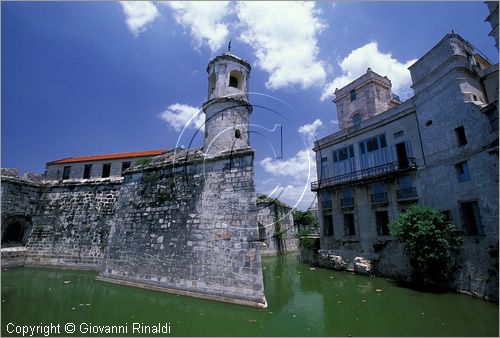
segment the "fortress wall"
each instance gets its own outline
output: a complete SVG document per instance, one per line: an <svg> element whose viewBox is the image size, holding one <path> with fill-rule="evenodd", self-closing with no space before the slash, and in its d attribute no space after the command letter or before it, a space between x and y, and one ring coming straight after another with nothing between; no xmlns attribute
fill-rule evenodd
<svg viewBox="0 0 500 338"><path fill-rule="evenodd" d="M230 156L204 161L191 161L183 165L158 167L126 174L118 202L116 216L113 220L104 262L98 279L106 281L240 304L262 307L267 306L264 294L257 226L256 197L253 179L253 151L246 150Z"/></svg>
<svg viewBox="0 0 500 338"><path fill-rule="evenodd" d="M297 233L297 229L294 225L292 213L292 209L290 207L267 201L257 201L257 217L259 229L259 237L261 244L261 251L262 255L269 255L269 256L281 254L298 250L297 238L295 236Z"/></svg>
<svg viewBox="0 0 500 338"><path fill-rule="evenodd" d="M54 266L60 266L85 269L98 269L102 261L103 253L109 230L109 221L113 216L118 193L121 183L104 182L100 183L82 183L74 182L60 184L46 187L40 197L37 210L32 218L33 228L28 242L26 246L28 250L26 261L26 265Z"/></svg>

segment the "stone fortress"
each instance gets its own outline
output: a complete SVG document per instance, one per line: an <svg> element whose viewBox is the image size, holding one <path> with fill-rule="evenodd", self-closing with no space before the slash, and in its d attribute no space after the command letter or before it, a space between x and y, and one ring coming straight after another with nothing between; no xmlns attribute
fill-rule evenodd
<svg viewBox="0 0 500 338"><path fill-rule="evenodd" d="M48 162L45 176L29 174L21 178L15 169L2 169L2 266L55 266L99 270L98 280L256 307L266 307L260 253L276 254L297 249L291 207L262 200L257 201L253 171L254 151L251 147L248 127L252 106L248 99L248 83L251 67L246 61L228 52L214 58L207 67L209 87L207 102L202 106L205 117L204 146L199 149L174 148L143 152L77 157Z"/></svg>

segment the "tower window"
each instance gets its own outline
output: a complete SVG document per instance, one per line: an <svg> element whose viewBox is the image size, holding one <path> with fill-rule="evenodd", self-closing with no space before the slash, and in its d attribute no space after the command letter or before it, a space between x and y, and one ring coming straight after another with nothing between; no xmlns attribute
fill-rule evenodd
<svg viewBox="0 0 500 338"><path fill-rule="evenodd" d="M239 138L237 139L241 138L241 131L238 129L236 129L235 132L235 138Z"/></svg>
<svg viewBox="0 0 500 338"><path fill-rule="evenodd" d="M455 128L455 131L459 145L460 146L467 144L467 140L464 128L465 127L461 126L457 128Z"/></svg>
<svg viewBox="0 0 500 338"><path fill-rule="evenodd" d="M235 88L242 89L243 78L242 73L236 70L232 70L229 75L229 87L233 87Z"/></svg>
<svg viewBox="0 0 500 338"><path fill-rule="evenodd" d="M230 79L229 86L232 87L238 88L238 81L236 77L232 76L230 76Z"/></svg>

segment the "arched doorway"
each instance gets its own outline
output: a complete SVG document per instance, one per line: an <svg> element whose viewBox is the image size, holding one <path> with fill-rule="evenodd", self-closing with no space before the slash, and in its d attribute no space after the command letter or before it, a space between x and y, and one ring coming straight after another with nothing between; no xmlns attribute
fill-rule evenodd
<svg viewBox="0 0 500 338"><path fill-rule="evenodd" d="M2 233L1 244L3 247L12 246L18 246L25 245L28 239L31 229L31 222L29 218L23 215L14 215L6 218L2 223Z"/></svg>

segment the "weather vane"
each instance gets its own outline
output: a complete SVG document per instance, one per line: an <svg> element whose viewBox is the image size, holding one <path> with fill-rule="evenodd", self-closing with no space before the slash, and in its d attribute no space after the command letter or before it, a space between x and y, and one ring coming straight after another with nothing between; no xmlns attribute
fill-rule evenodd
<svg viewBox="0 0 500 338"><path fill-rule="evenodd" d="M232 51L231 50L231 43L232 39L230 39L228 45L228 52Z"/></svg>

